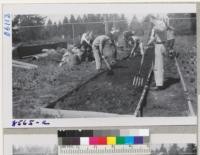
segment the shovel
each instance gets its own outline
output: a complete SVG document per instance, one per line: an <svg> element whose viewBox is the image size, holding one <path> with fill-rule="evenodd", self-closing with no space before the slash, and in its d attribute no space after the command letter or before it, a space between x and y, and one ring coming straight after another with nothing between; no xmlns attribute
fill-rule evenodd
<svg viewBox="0 0 200 155"><path fill-rule="evenodd" d="M114 73L110 65L107 61L105 57L103 55L102 58L104 61L108 70L107 74L109 75L113 75Z"/></svg>
<svg viewBox="0 0 200 155"><path fill-rule="evenodd" d="M145 79L141 76L141 72L144 60L144 55L142 55L140 66L138 74L134 76L133 81L133 86L135 87L139 87L143 86L144 80Z"/></svg>

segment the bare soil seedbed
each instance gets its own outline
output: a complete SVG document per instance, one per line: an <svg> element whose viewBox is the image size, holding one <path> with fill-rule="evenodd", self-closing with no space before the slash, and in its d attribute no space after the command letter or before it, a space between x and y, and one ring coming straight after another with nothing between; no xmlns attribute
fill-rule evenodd
<svg viewBox="0 0 200 155"><path fill-rule="evenodd" d="M73 94L62 101L58 102L55 108L70 110L75 110L92 111L112 113L123 114L133 114L139 100L143 87L137 88L139 87L133 87L132 82L134 77L138 72L139 67L141 58L140 56L134 58L130 58L120 61L114 66L113 65L114 75L108 75L107 72L104 73L82 87L77 91L76 90ZM153 49L149 49L145 57L141 76L144 77L144 81L146 81L147 76L151 67L153 55Z"/></svg>

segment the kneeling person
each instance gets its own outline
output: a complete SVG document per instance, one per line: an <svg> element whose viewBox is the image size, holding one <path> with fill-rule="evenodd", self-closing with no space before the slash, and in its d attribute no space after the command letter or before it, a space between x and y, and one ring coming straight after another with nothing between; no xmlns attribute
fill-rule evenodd
<svg viewBox="0 0 200 155"><path fill-rule="evenodd" d="M89 61L93 60L92 51L91 53L92 49L92 39L93 41L92 37L93 39L92 34L93 36L92 32L91 32L87 31L89 32L83 33L80 44L81 45L80 48L83 52L84 50L83 59L84 60Z"/></svg>

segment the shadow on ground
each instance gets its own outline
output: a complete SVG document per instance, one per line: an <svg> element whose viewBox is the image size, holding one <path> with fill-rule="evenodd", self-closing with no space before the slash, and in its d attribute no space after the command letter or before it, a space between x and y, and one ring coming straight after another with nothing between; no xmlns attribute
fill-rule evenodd
<svg viewBox="0 0 200 155"><path fill-rule="evenodd" d="M180 82L180 78L168 77L167 77L164 82L163 90L164 89L166 89L172 85L173 85Z"/></svg>

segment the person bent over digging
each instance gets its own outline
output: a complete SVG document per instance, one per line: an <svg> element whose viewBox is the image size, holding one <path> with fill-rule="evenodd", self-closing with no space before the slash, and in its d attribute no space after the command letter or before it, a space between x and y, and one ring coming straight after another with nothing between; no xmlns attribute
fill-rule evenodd
<svg viewBox="0 0 200 155"><path fill-rule="evenodd" d="M132 35L129 39L129 43L128 41L129 44L132 48L131 52L130 57L132 56L136 57L135 56L139 54L143 56L144 54L144 49L143 44L141 40L138 36L134 35Z"/></svg>
<svg viewBox="0 0 200 155"><path fill-rule="evenodd" d="M112 49L111 46L112 42L108 36L104 35L99 35L101 36L97 36L93 42L92 47L93 54L95 59L96 67L96 68L99 72L101 69L102 62L101 61L102 57L106 57L103 55L107 54L108 56L111 51L112 53ZM104 53L103 51L104 50L108 53ZM114 63L114 62L115 61L111 62ZM109 49L107 50L104 49Z"/></svg>
<svg viewBox="0 0 200 155"><path fill-rule="evenodd" d="M128 49L132 46L129 44L129 40L131 39L131 37L135 35L135 31L125 31L123 32L123 36L125 43L125 49Z"/></svg>

